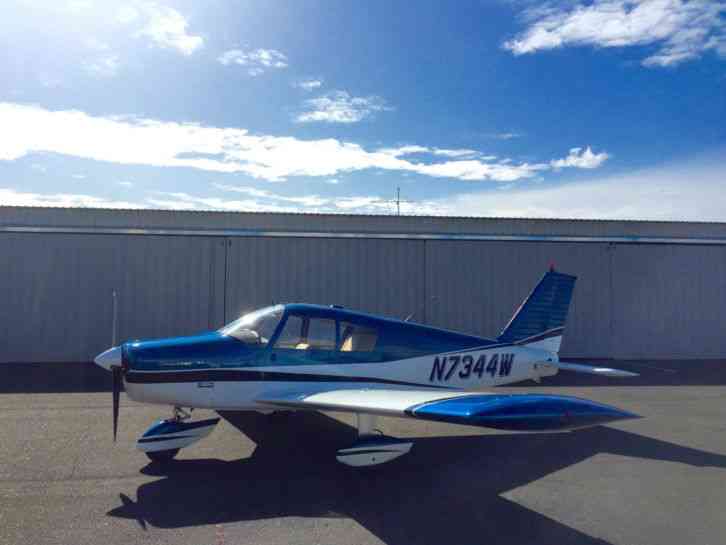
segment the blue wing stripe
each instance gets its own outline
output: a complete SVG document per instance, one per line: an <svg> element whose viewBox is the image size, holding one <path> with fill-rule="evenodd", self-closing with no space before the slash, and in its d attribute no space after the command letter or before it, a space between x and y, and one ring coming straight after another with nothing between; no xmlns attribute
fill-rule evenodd
<svg viewBox="0 0 726 545"><path fill-rule="evenodd" d="M539 394L523 394L503 395L493 394L456 397L424 403L410 407L405 411L408 415L416 418L508 430L527 431L551 431L573 429L638 417L631 413L610 406L587 400L566 396Z"/></svg>

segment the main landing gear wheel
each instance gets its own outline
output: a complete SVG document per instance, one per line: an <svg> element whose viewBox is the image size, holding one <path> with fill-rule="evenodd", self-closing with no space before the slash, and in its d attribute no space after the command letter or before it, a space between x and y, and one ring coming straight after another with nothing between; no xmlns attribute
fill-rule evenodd
<svg viewBox="0 0 726 545"><path fill-rule="evenodd" d="M158 463L163 463L170 462L178 453L180 448L167 450L147 452L145 453L149 459L153 462Z"/></svg>

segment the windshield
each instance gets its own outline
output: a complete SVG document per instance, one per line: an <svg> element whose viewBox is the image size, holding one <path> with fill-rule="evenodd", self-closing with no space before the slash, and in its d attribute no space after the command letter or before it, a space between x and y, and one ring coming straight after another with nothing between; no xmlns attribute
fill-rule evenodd
<svg viewBox="0 0 726 545"><path fill-rule="evenodd" d="M267 307L244 315L238 319L220 329L219 332L225 335L230 336L249 344L256 344L264 346L268 344L270 339L274 333L279 322L282 317L284 308L281 304L275 306Z"/></svg>

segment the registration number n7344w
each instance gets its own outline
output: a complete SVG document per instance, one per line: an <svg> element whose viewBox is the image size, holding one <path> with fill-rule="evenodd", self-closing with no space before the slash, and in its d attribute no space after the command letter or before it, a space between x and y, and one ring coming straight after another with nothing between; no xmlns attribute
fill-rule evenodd
<svg viewBox="0 0 726 545"><path fill-rule="evenodd" d="M462 355L438 356L434 359L429 380L433 382L448 382L453 376L462 379L468 379L475 376L481 379L485 373L493 377L497 376L505 377L510 375L515 355L510 353L504 354L496 353L488 356L484 354L475 359L472 355Z"/></svg>

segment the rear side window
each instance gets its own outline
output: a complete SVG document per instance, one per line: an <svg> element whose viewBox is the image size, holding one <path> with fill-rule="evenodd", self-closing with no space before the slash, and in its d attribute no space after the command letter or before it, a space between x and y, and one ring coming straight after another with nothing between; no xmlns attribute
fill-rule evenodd
<svg viewBox="0 0 726 545"><path fill-rule="evenodd" d="M346 322L340 322L341 339L340 352L370 352L374 350L377 342L378 334L376 329Z"/></svg>

